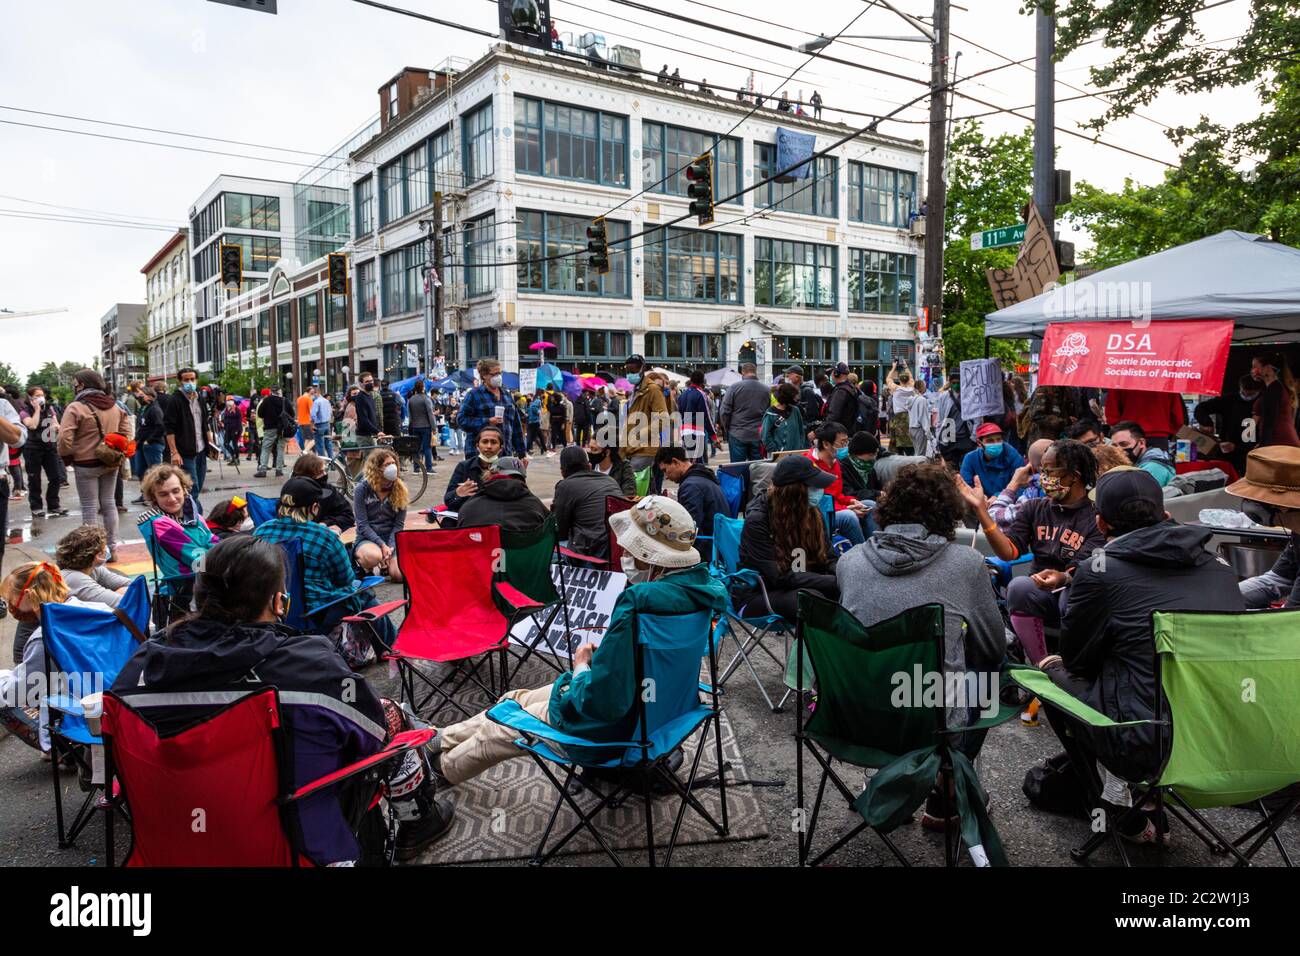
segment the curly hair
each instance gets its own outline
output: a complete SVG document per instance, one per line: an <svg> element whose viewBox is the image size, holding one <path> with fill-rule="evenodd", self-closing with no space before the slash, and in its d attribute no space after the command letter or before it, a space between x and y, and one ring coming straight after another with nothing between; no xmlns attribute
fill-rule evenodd
<svg viewBox="0 0 1300 956"><path fill-rule="evenodd" d="M902 467L878 500L874 515L877 526L882 528L898 524L918 524L924 526L929 532L953 540L966 512L966 505L957 489L953 476L942 463L920 462Z"/></svg>
<svg viewBox="0 0 1300 956"><path fill-rule="evenodd" d="M1091 449L1096 460L1097 472L1098 477L1114 468L1131 465L1127 456L1121 449L1114 445L1101 444Z"/></svg>
<svg viewBox="0 0 1300 956"><path fill-rule="evenodd" d="M151 505L157 507L157 503L154 493L157 488L171 478L175 476L188 496L193 486L193 482L189 475L184 469L169 463L161 463L151 467L142 477L140 486L141 494Z"/></svg>
<svg viewBox="0 0 1300 956"><path fill-rule="evenodd" d="M386 486L387 482L382 473L390 458L394 464L400 464L396 453L390 448L376 448L367 456L364 467L364 477L368 485L376 491ZM409 492L400 477L392 483L387 502L395 512L403 510L409 505Z"/></svg>
<svg viewBox="0 0 1300 956"><path fill-rule="evenodd" d="M790 569L796 551L802 551L809 567L823 565L828 561L828 555L824 521L820 511L809 505L807 485L798 483L784 486L769 485L769 518L777 555L777 562L782 572L787 573Z"/></svg>
<svg viewBox="0 0 1300 956"><path fill-rule="evenodd" d="M27 623L34 623L40 621L40 608L45 603L61 604L68 599L68 588L57 568L46 562L31 562L19 566L0 582L0 596L8 605L10 611L17 620Z"/></svg>
<svg viewBox="0 0 1300 956"><path fill-rule="evenodd" d="M93 566L100 555L105 552L107 545L107 534L101 526L93 525L83 525L66 534L57 544L55 555L58 566L66 570L85 571Z"/></svg>
<svg viewBox="0 0 1300 956"><path fill-rule="evenodd" d="M1053 443L1049 450L1054 453L1057 466L1079 477L1085 488L1095 487L1098 475L1097 459L1089 447L1081 442L1071 439L1062 439Z"/></svg>

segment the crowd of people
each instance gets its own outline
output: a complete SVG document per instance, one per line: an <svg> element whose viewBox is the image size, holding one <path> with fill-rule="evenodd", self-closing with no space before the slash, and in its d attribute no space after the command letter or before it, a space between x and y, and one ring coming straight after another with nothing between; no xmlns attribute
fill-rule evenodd
<svg viewBox="0 0 1300 956"><path fill-rule="evenodd" d="M920 379L899 362L879 382L861 379L842 362L811 378L796 364L767 384L750 363L720 396L697 369L680 382L632 354L622 368L629 389L512 395L494 358L478 362L478 381L453 410L464 449L430 522L530 532L554 516L563 546L591 560L608 562L616 542L628 580L601 644L577 648L574 669L551 684L507 694L538 719L593 739L626 740L632 696L626 659L637 612L673 614L750 608L794 622L799 590L838 602L866 626L935 601L945 608L944 670L956 674L996 674L1009 659L1038 667L1057 685L1119 722L1152 718L1159 698L1149 621L1152 610L1234 611L1300 603L1300 444L1296 436L1297 390L1282 356L1261 355L1229 395L1207 399L1189 415L1177 395L1026 386L1016 375L1005 380L1003 413L963 418L960 380ZM39 609L46 603L114 607L131 582L113 570L123 469L140 466L139 528L155 565L154 586L171 607L116 684L134 694L240 686L252 669L276 687L337 697L337 679L390 649L395 631L382 617L362 635L374 653L359 660L341 649L357 637L347 617L379 602L362 577L403 582L396 536L406 526L409 498L396 453L382 445L366 453L351 501L326 480L332 441L345 418L362 439L411 429L430 462L440 412L420 382L405 400L365 373L338 409L314 386L292 403L275 387L252 401L200 392L194 369L182 370L177 390L132 388L133 412L88 368L75 375L75 399L60 411L38 386L0 405L0 444L23 449L33 510L62 515L60 491L70 466L84 522L59 540L52 561L26 562L0 580L0 596L19 623L13 669L0 671L0 720L31 746L49 750L41 718L10 698L44 664ZM1169 448L1191 418L1215 439L1215 453L1245 475L1226 487L1256 520L1291 532L1287 548L1269 572L1241 582L1205 548L1214 530L1173 521L1164 507L1177 473ZM450 827L454 804L435 795L518 753L512 732L480 716L439 729L434 745L391 770L402 858L415 856ZM324 722L307 706L287 724L288 735L313 741L292 769L299 784L375 750L413 718L360 679L362 695L333 703ZM1148 779L1166 755L1147 727L1090 738L1048 704L1043 708L1074 768L1116 810L1131 805L1130 782ZM358 837L346 787L296 810L309 857L320 863L360 862L374 849ZM244 494L202 506L206 463L220 448L230 457L259 454L257 477L284 477L273 516L254 527ZM753 574L730 592L710 570L716 516L735 513L719 471L743 463L771 463L763 473L750 469L737 561ZM308 638L286 626L288 583L281 545L292 545L301 561ZM546 501L528 483L532 450L559 457L560 479ZM1168 824L1145 808L1124 836L1152 843ZM943 828L947 801L929 798L922 825ZM962 528L984 535L993 559L957 542ZM958 745L973 759L984 743L984 731L960 734ZM178 727L195 715L161 705L157 718ZM960 730L974 715L963 706L948 707L949 726ZM287 478L282 449L292 434L301 450ZM725 441L731 464L709 465ZM1027 701L1023 722L1035 724L1038 707ZM632 501L630 509L611 514L608 501ZM1104 552L1106 573L1088 559Z"/></svg>

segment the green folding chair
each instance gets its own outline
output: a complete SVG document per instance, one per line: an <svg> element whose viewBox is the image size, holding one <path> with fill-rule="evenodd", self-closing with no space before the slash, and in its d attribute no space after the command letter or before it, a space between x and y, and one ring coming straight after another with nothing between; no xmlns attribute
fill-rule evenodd
<svg viewBox="0 0 1300 956"><path fill-rule="evenodd" d="M1159 610L1152 615L1158 679L1164 692L1151 721L1114 722L1058 687L1042 671L1018 667L1011 675L1016 682L1087 727L1103 733L1114 727L1151 723L1161 728L1161 749L1168 738L1168 757L1155 781L1143 781L1131 808L1070 854L1082 863L1109 838L1126 867L1130 861L1117 834L1124 823L1152 798L1216 853L1231 853L1237 865L1247 865L1262 846L1272 839L1287 867L1293 862L1277 831L1300 804L1300 794L1270 812L1261 799L1300 781L1300 642L1300 611L1225 613ZM1232 841L1198 811L1253 803L1261 815L1261 821Z"/></svg>
<svg viewBox="0 0 1300 956"><path fill-rule="evenodd" d="M557 518L552 514L534 531L524 532L500 531L500 539L503 553L498 575L509 586L528 598L532 602L522 611L502 597L497 599L498 606L506 616L518 619L529 616L538 630L522 651L509 650L516 662L508 677L512 678L538 649L548 650L555 657L566 654L571 670L574 649L567 602L563 593L565 568L554 563L558 557ZM557 617L562 615L564 625L563 647L557 647L548 634ZM538 656L540 660L557 673L563 673L564 669L546 656ZM560 567L561 588L556 589L551 567Z"/></svg>
<svg viewBox="0 0 1300 956"><path fill-rule="evenodd" d="M947 787L940 787L945 805L945 862L955 866L962 842L994 864L1006 865L999 837L987 817L987 799L968 757L950 743L953 734L985 729L1014 717L1018 709L998 704L995 714L954 730L947 728L945 698L927 700L924 695L898 694L900 674L913 682L918 675L943 675L944 608L937 604L923 605L867 628L841 605L808 591L799 591L793 687L817 686L815 710L805 718L806 708L796 708L798 808L804 810L804 751L811 755L822 770L812 810L798 828L800 865L819 865L868 827L875 831L900 863L910 865L888 833L911 818L939 778L954 781L959 827L952 827ZM827 781L864 820L809 862ZM832 767L832 759L876 772L862 794L854 794ZM811 664L811 681L804 670Z"/></svg>

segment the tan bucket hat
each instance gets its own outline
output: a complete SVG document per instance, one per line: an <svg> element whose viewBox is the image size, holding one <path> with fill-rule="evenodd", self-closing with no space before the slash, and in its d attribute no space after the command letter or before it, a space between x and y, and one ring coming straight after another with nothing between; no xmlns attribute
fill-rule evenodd
<svg viewBox="0 0 1300 956"><path fill-rule="evenodd" d="M642 499L629 510L611 515L608 521L620 546L635 558L647 564L670 569L681 569L697 565L702 559L694 544L697 534L696 524L687 510L677 502L664 496L649 496Z"/></svg>
<svg viewBox="0 0 1300 956"><path fill-rule="evenodd" d="M1255 448L1248 455L1245 477L1224 489L1232 495L1281 507L1300 509L1300 448L1282 445Z"/></svg>

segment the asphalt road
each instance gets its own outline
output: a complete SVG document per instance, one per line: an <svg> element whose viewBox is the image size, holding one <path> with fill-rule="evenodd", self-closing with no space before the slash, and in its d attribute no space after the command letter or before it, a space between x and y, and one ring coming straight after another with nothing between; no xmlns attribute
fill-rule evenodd
<svg viewBox="0 0 1300 956"><path fill-rule="evenodd" d="M794 713L772 714L747 672L741 670L729 681L724 706L743 750L748 779L766 784L754 788L766 816L770 836L760 841L680 847L673 858L677 865L791 866L797 862L794 823L796 807ZM1034 810L1019 788L1027 768L1060 750L1048 724L1028 729L1015 721L991 731L976 766L991 799L991 815L1014 866L1072 866L1067 852L1089 836L1088 822ZM74 849L57 849L50 764L15 738L0 736L0 865L57 866L96 865L102 854L102 823L95 821ZM53 547L59 536L81 522L76 511L64 518L32 522L25 502L11 502L10 526L23 528L24 542L8 546L5 569ZM1169 848L1132 847L1129 854L1136 865L1225 865L1176 822ZM233 491L248 490L273 495L280 484L275 478L252 482L252 466L245 464L237 476L229 467L212 471L203 498L208 504ZM902 851L915 863L942 865L942 837L922 830L916 822L902 827L894 836ZM841 865L892 865L896 862L880 840L869 834L858 837L834 859ZM823 846L860 820L829 792L817 843ZM558 477L557 459L536 458L530 472L530 484L539 496L548 498ZM1230 809L1209 812L1210 819L1230 835L1245 831L1258 817L1249 811ZM439 466L419 507L439 501L455 459ZM778 688L782 677L775 664L758 656L755 663L770 692ZM1284 825L1281 837L1294 857L1300 854L1300 817ZM11 660L12 620L0 621L0 667ZM74 775L61 777L66 805L77 806L82 798ZM603 856L559 857L559 865L604 865ZM1105 847L1094 856L1093 867L1113 866L1118 862L1111 849ZM384 667L374 667L368 676L382 693L390 689ZM1259 864L1280 865L1281 859L1271 844L1256 857ZM862 784L861 773L846 767L843 777L851 787ZM381 588L381 599L400 596L396 587ZM135 526L130 514L122 516L127 535ZM128 500L136 495L135 485L127 484ZM809 761L805 761L805 774L814 772ZM74 508L75 495L65 501Z"/></svg>

